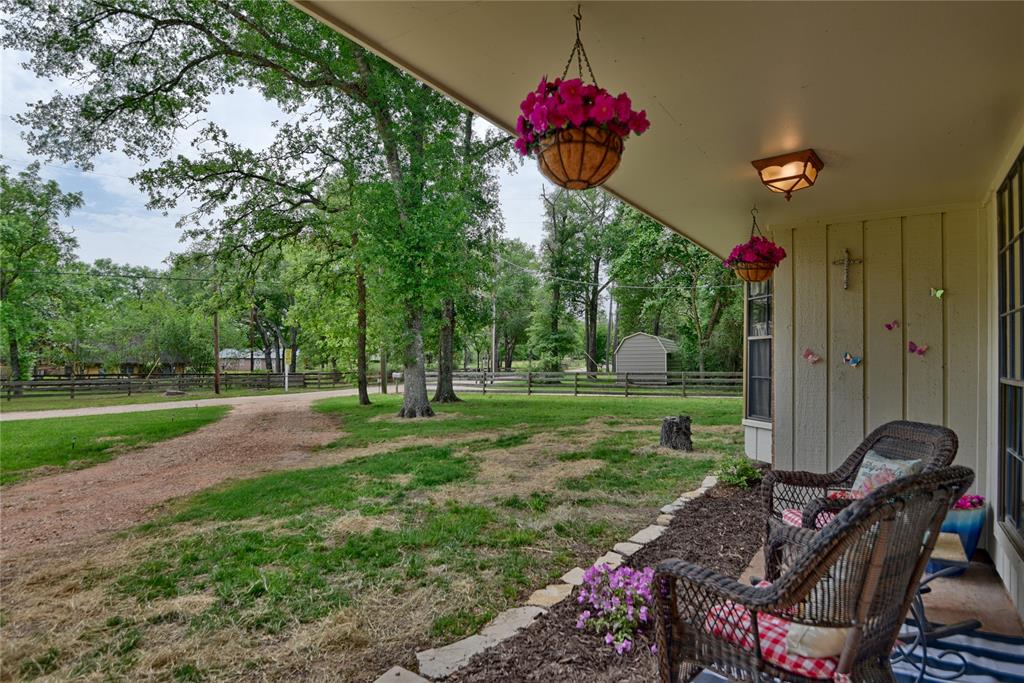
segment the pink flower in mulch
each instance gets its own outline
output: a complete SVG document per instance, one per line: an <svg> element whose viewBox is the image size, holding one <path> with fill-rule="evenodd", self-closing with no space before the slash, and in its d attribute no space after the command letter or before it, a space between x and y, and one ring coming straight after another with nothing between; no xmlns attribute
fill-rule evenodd
<svg viewBox="0 0 1024 683"><path fill-rule="evenodd" d="M604 634L604 643L615 646L616 652L620 655L633 649L637 631L648 626L653 620L649 610L653 603L652 584L655 571L650 567L638 570L623 566L613 570L604 564L592 567L585 572L577 601L588 607L577 617L576 628L588 628Z"/></svg>

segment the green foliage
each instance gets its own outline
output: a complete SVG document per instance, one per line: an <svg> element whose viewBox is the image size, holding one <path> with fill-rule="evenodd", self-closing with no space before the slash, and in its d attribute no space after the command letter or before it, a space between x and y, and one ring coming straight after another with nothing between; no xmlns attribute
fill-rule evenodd
<svg viewBox="0 0 1024 683"><path fill-rule="evenodd" d="M108 460L121 451L183 435L222 418L231 409L226 406L209 406L200 408L188 408L108 415L62 418L59 429L55 429L53 419L5 421L0 428L0 483L8 484L31 474L32 469L42 467L70 468L84 467Z"/></svg>
<svg viewBox="0 0 1024 683"><path fill-rule="evenodd" d="M687 370L739 369L735 364L741 358L742 322L742 289L731 272L724 268L718 258L631 207L622 206L612 230L617 247L610 269L617 284L635 286L641 289L617 289L615 295L620 308L620 338L635 331L679 337L691 352L683 355L689 362ZM714 359L723 365L708 365Z"/></svg>
<svg viewBox="0 0 1024 683"><path fill-rule="evenodd" d="M760 482L762 478L762 473L754 464L752 460L742 455L734 455L722 459L716 468L715 472L720 482L726 485L747 488Z"/></svg>
<svg viewBox="0 0 1024 683"><path fill-rule="evenodd" d="M71 263L77 243L69 231L62 229L59 224L60 219L82 205L80 194L63 192L55 181L44 181L39 175L39 164L32 164L25 170L11 176L7 165L0 165L0 308L0 342L16 379L28 378L36 354L46 345L50 323L60 317L62 304L70 293L53 273Z"/></svg>

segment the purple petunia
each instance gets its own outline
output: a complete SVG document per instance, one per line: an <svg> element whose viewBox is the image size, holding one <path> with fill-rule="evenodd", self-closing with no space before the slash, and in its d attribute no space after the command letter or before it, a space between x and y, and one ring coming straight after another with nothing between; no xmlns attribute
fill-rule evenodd
<svg viewBox="0 0 1024 683"><path fill-rule="evenodd" d="M637 631L651 623L650 608L653 603L652 590L654 571L650 566L640 570L625 567L613 569L603 564L585 570L577 601L587 607L577 617L576 628L589 628L604 635L605 643L613 646L619 655L632 651Z"/></svg>

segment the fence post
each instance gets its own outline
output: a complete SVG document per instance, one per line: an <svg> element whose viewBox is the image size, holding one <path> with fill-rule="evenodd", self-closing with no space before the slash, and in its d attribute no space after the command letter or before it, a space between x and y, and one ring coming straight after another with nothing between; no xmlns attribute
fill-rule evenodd
<svg viewBox="0 0 1024 683"><path fill-rule="evenodd" d="M575 373L573 374L574 378L574 396L578 396L578 385L579 373Z"/></svg>
<svg viewBox="0 0 1024 683"><path fill-rule="evenodd" d="M70 381L70 398L73 399L75 398L75 380L73 375L72 374Z"/></svg>
<svg viewBox="0 0 1024 683"><path fill-rule="evenodd" d="M686 390L686 376L684 371L681 375L681 384L682 398L686 398L687 395Z"/></svg>
<svg viewBox="0 0 1024 683"><path fill-rule="evenodd" d="M485 396L486 393L487 383L487 369L483 370L482 392Z"/></svg>
<svg viewBox="0 0 1024 683"><path fill-rule="evenodd" d="M128 388L128 396L130 397L132 394L132 387L131 380L130 376L127 380Z"/></svg>
<svg viewBox="0 0 1024 683"><path fill-rule="evenodd" d="M624 377L625 397L629 397L629 372L625 372Z"/></svg>
<svg viewBox="0 0 1024 683"><path fill-rule="evenodd" d="M532 372L528 371L527 376L527 382L528 382L527 386L528 392L527 390L528 395L532 395Z"/></svg>

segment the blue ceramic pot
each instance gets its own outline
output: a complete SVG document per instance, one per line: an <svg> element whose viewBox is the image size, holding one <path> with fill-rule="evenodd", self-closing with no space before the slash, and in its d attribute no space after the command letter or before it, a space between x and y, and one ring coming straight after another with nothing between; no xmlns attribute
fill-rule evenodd
<svg viewBox="0 0 1024 683"><path fill-rule="evenodd" d="M972 557L978 545L986 517L986 506L968 510L956 509L950 510L941 528L941 532L952 532L958 534L964 547L967 557ZM929 562L927 570L931 574L946 565L940 562ZM959 576L966 570L961 570L950 574L950 576Z"/></svg>

